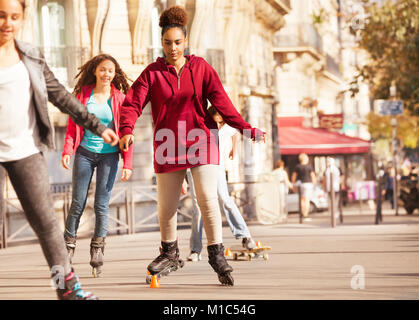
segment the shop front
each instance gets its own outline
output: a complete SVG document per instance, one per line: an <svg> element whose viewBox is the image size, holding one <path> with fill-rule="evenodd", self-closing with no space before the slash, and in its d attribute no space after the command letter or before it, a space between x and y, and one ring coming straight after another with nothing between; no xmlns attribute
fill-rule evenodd
<svg viewBox="0 0 419 320"><path fill-rule="evenodd" d="M323 174L326 168L326 158L330 156L334 158L344 177L345 188L349 193L354 191L357 182L369 180L374 180L373 176L371 158L371 145L370 141L354 137L351 137L322 128L303 127L304 118L302 117L278 117L278 137L280 154L290 177L298 161L298 155L305 152L309 157L316 174L319 184L322 180Z"/></svg>

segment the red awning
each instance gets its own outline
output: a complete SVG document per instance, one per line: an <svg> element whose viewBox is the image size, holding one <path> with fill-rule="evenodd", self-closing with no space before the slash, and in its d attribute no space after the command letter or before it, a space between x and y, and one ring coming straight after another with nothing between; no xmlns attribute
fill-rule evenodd
<svg viewBox="0 0 419 320"><path fill-rule="evenodd" d="M350 154L367 153L370 148L370 142L359 138L350 137L345 135L329 131L330 130L319 128L295 127L279 126L278 129L279 147L281 155L294 155L302 153L311 154Z"/></svg>

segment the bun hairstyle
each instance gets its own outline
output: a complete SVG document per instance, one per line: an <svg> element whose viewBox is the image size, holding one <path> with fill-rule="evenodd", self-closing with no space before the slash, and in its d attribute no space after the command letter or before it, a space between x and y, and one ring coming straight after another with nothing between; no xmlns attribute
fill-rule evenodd
<svg viewBox="0 0 419 320"><path fill-rule="evenodd" d="M188 18L187 14L184 8L183 8L179 6L173 6L163 11L160 17L159 24L159 25L162 29L162 37L166 31L172 28L180 28L183 32L186 38L186 26Z"/></svg>

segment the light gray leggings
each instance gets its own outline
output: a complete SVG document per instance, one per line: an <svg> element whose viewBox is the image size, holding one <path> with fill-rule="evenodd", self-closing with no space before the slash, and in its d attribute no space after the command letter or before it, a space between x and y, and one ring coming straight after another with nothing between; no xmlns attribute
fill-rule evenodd
<svg viewBox="0 0 419 320"><path fill-rule="evenodd" d="M201 210L205 232L207 237L207 245L210 245L222 243L222 222L217 193L217 181L218 165L201 165L191 169L195 187L198 204ZM158 212L161 234L161 241L166 242L176 241L177 237L177 211L182 184L186 174L186 169L172 172L157 174Z"/></svg>
<svg viewBox="0 0 419 320"><path fill-rule="evenodd" d="M59 227L55 214L49 183L47 167L45 159L41 153L39 153L20 160L0 163L6 170L24 211L26 218L38 237L39 241L48 264L51 270L54 266L64 268L65 275L71 272L71 267L68 259L67 252L62 232ZM0 199L3 202L2 196Z"/></svg>

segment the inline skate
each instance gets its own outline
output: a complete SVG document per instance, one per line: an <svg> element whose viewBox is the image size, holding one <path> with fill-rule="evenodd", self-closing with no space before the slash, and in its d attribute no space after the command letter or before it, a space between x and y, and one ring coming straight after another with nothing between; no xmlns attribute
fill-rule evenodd
<svg viewBox="0 0 419 320"><path fill-rule="evenodd" d="M216 273L221 284L228 286L234 286L234 280L231 274L233 269L227 262L224 255L224 248L223 244L216 244L207 247L208 253L209 263Z"/></svg>
<svg viewBox="0 0 419 320"><path fill-rule="evenodd" d="M166 276L170 273L175 271L184 266L184 261L179 258L179 252L177 240L173 242L161 242L160 255L149 264L147 268L149 274L147 275L146 279L146 283L150 284L151 282L152 276L156 275L160 278Z"/></svg>

